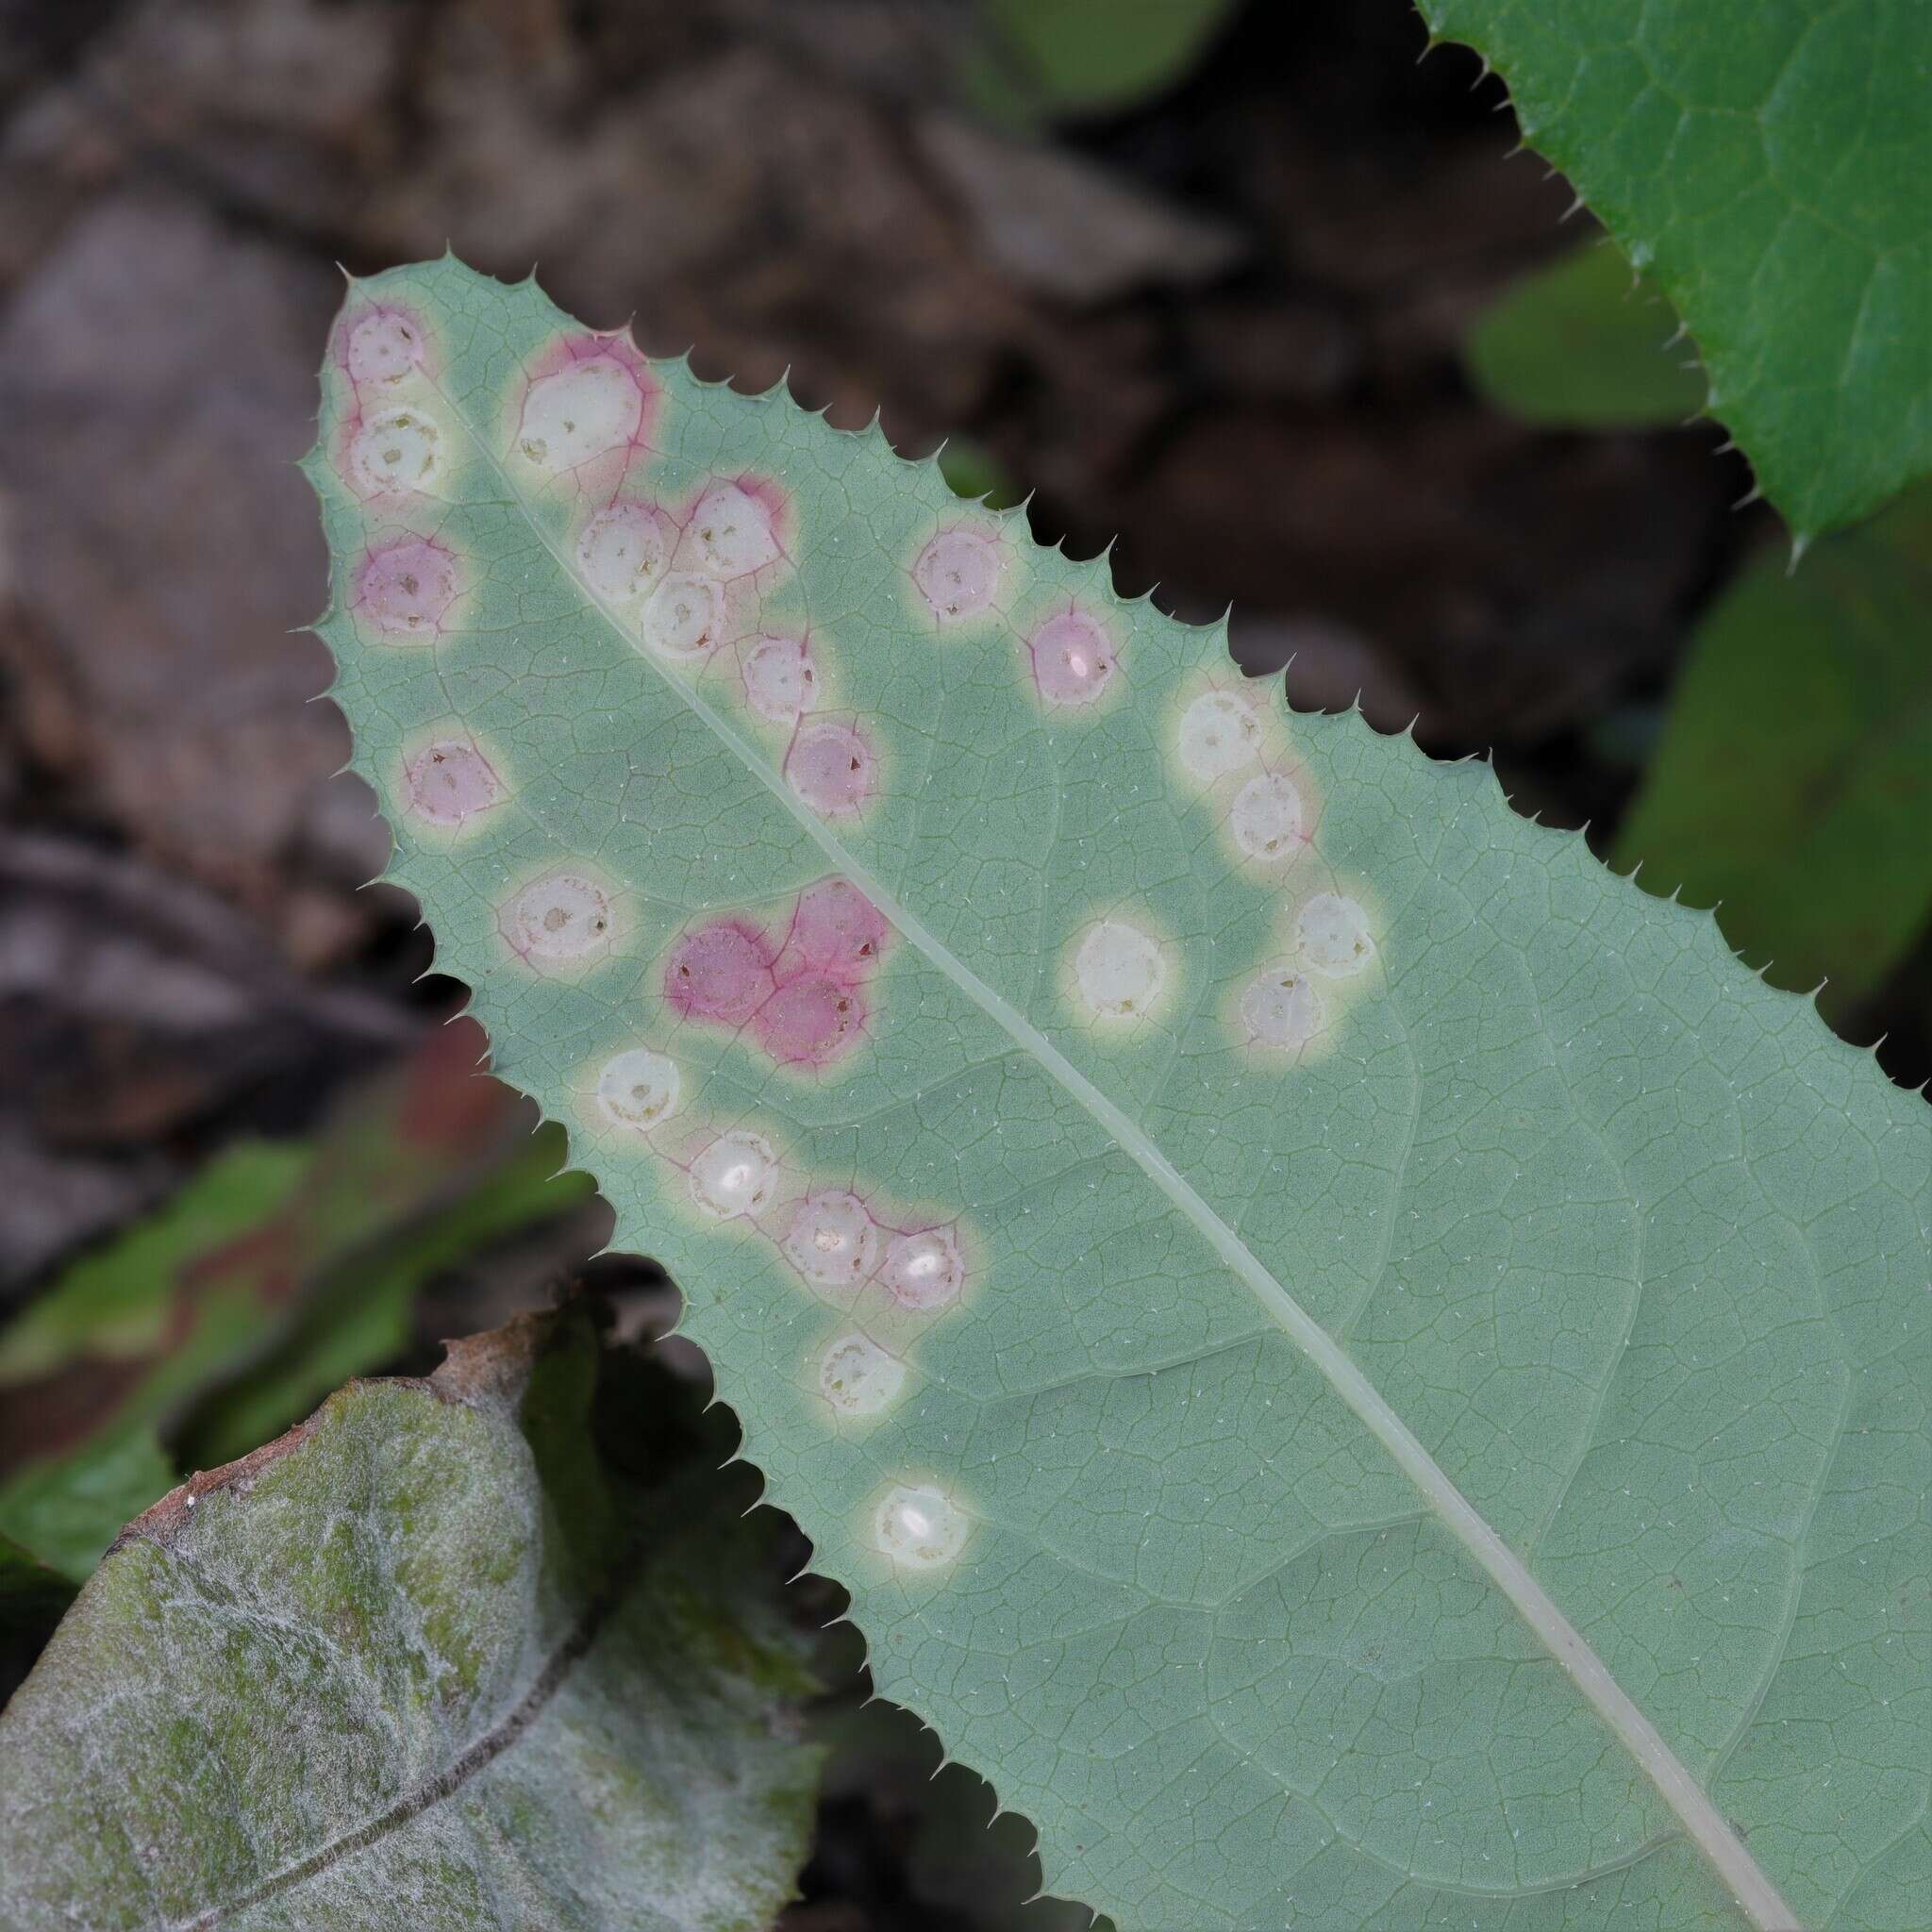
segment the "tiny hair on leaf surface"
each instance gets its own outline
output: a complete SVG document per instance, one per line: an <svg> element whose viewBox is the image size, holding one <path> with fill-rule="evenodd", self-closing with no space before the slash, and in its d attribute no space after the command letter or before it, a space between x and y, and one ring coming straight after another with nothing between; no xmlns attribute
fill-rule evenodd
<svg viewBox="0 0 1932 1932"><path fill-rule="evenodd" d="M1506 81L1525 143L1558 167L1638 269L1655 281L1684 321L1710 376L1707 411L1728 429L1799 542L1868 515L1932 466L1932 9L1909 0L1418 0L1432 35L1472 44Z"/></svg>
<svg viewBox="0 0 1932 1932"><path fill-rule="evenodd" d="M821 1749L804 1740L801 1643L758 1590L771 1553L738 1485L717 1475L641 1491L597 1453L591 1409L606 1376L623 1399L622 1362L576 1308L461 1341L429 1380L353 1382L286 1437L173 1491L122 1533L0 1720L0 1920L11 1931L231 1932L391 1924L429 1932L513 1924L593 1932L759 1932L791 1896L808 1840Z"/></svg>
<svg viewBox="0 0 1932 1932"><path fill-rule="evenodd" d="M849 1596L876 1679L1038 1827L1045 1887L1135 1928L1893 1925L1926 1857L1925 1248L1932 1171L1925 1107L1729 954L1709 917L1649 900L1565 836L1518 818L1483 764L1439 765L1351 717L1293 716L1277 683L1242 680L1219 625L1193 630L1114 593L1107 566L1038 549L1021 517L961 503L939 473L767 395L740 396L446 258L352 285L326 359L314 480L334 555L337 696L396 837L391 876L415 893L508 1079L565 1124L614 1208L617 1242L663 1259L757 1464ZM447 557L447 600L430 630L396 631L358 602L369 560L406 540ZM404 774L432 742L474 747L499 792L455 827L414 807ZM759 702L745 664L771 637L808 641L816 677L793 714ZM628 508L665 540L637 573L603 575L599 521ZM385 316L407 316L414 356L394 374L358 374L356 343ZM654 609L670 584L696 625Z"/></svg>

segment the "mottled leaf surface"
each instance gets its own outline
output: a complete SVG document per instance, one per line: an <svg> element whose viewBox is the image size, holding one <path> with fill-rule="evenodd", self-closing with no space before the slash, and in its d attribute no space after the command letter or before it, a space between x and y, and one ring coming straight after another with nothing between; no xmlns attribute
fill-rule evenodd
<svg viewBox="0 0 1932 1932"><path fill-rule="evenodd" d="M1276 685L1243 685L1218 629L1190 632L949 491L941 475L767 397L741 398L445 260L354 287L328 354L316 480L334 553L339 695L448 969L470 980L503 1071L566 1123L633 1245L669 1263L757 1461L851 1596L879 1679L1039 1825L1048 1887L1141 1927L1736 1928L1740 1885L1759 1923L1906 1927L1926 1856L1925 1252L1932 1165L1924 1104L1737 964L1707 917L1657 904L1507 808L1486 767L1436 765L1350 718L1291 717Z"/></svg>
<svg viewBox="0 0 1932 1932"><path fill-rule="evenodd" d="M533 1318L458 1347L430 1381L352 1384L286 1439L173 1492L131 1527L103 1562L0 1722L0 1921L12 1932L410 1928L412 1932L762 1932L790 1892L808 1838L819 1751L799 1740L796 1645L758 1604L759 1567L705 1510L735 1508L718 1487L654 1515L592 1454L590 1424L597 1356L586 1324Z"/></svg>
<svg viewBox="0 0 1932 1932"><path fill-rule="evenodd" d="M1654 277L1691 331L1710 376L1709 408L1751 458L1760 487L1802 539L1869 514L1932 464L1932 9L1909 0L1420 0L1433 33L1474 45L1507 80L1525 140L1563 171L1636 265Z"/></svg>

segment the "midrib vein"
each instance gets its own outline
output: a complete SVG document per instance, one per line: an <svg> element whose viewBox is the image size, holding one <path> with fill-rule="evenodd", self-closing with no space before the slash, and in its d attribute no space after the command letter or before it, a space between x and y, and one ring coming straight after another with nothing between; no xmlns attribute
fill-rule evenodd
<svg viewBox="0 0 1932 1932"><path fill-rule="evenodd" d="M1347 1353L1304 1308L1130 1117L1086 1076L1014 1006L970 969L802 804L769 759L702 692L639 646L624 622L552 539L489 442L454 399L438 390L542 546L589 605L746 767L824 854L834 870L859 887L901 934L1095 1119L1193 1225L1387 1451L1529 1625L1651 1780L1759 1932L1802 1932L1795 1916L1704 1790L1522 1561L1461 1492Z"/></svg>

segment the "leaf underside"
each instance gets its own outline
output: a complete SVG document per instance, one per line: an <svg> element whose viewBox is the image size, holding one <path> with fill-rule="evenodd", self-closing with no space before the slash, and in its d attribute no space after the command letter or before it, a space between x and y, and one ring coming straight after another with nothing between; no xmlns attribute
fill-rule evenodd
<svg viewBox="0 0 1932 1932"><path fill-rule="evenodd" d="M588 1421L596 1363L587 1323L536 1317L458 1346L431 1381L351 1384L290 1437L168 1495L110 1551L0 1724L0 1921L12 1932L344 1932L397 1924L418 1932L761 1932L790 1895L808 1835L819 1751L797 1740L804 1673L744 1584L760 1567L751 1553L730 1584L715 1566L729 1536L654 1533L591 1454Z"/></svg>
<svg viewBox="0 0 1932 1932"><path fill-rule="evenodd" d="M1559 167L1638 267L1655 277L1694 337L1712 382L1708 407L1752 460L1759 486L1802 541L1868 514L1932 465L1932 120L1925 94L1932 65L1932 11L1911 0L1418 0L1432 33L1474 45L1507 80L1525 141Z"/></svg>
<svg viewBox="0 0 1932 1932"><path fill-rule="evenodd" d="M1927 1864L1924 1250L1932 1184L1923 1105L1733 960L1707 918L1645 900L1566 838L1517 819L1482 765L1438 766L1352 719L1291 717L1276 685L1242 685L1219 628L1191 632L948 491L936 468L582 330L528 284L505 289L446 260L354 286L325 368L323 438L310 461L337 565L328 637L364 774L397 832L392 875L417 894L509 1078L566 1124L617 1211L618 1241L666 1260L757 1462L851 1597L879 1681L1039 1825L1047 1887L1139 1927L1722 1927L1747 1923L1682 1822L1698 1806L1805 1924L1907 1926ZM1550 1648L1565 1617L1657 1742L1641 1766Z"/></svg>

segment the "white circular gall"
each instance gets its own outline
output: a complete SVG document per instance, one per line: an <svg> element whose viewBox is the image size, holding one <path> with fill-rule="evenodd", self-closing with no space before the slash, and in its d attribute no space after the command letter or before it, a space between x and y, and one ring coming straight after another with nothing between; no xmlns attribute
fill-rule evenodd
<svg viewBox="0 0 1932 1932"><path fill-rule="evenodd" d="M694 1202L707 1212L723 1220L756 1213L769 1198L776 1173L776 1158L768 1141L748 1131L735 1130L717 1137L695 1156L689 1170L690 1191Z"/></svg>
<svg viewBox="0 0 1932 1932"><path fill-rule="evenodd" d="M935 1571L956 1560L966 1543L972 1527L970 1519L938 1487L894 1485L874 1511L873 1529L876 1549L900 1568Z"/></svg>
<svg viewBox="0 0 1932 1932"><path fill-rule="evenodd" d="M661 1053L641 1048L622 1052L608 1061L598 1073L597 1100L607 1118L615 1125L648 1131L675 1112L681 1093L681 1074L675 1062Z"/></svg>
<svg viewBox="0 0 1932 1932"><path fill-rule="evenodd" d="M612 603L626 604L647 593L668 563L674 533L668 518L653 506L630 501L613 506L591 517L578 539L577 557L585 578L597 593Z"/></svg>
<svg viewBox="0 0 1932 1932"><path fill-rule="evenodd" d="M776 724L792 724L814 705L817 689L817 675L808 645L802 638L766 637L759 640L744 658L742 676L748 704L757 715Z"/></svg>
<svg viewBox="0 0 1932 1932"><path fill-rule="evenodd" d="M1078 944L1074 959L1074 975L1081 1002L1092 1016L1106 1020L1132 1020L1143 1015L1157 1003L1167 977L1166 958L1158 942L1144 931L1122 921L1106 919L1090 927Z"/></svg>
<svg viewBox="0 0 1932 1932"><path fill-rule="evenodd" d="M1285 1052L1299 1051L1323 1029L1324 1016L1321 999L1307 974L1291 965L1281 965L1263 972L1246 987L1241 1000L1241 1017L1253 1042Z"/></svg>
<svg viewBox="0 0 1932 1932"><path fill-rule="evenodd" d="M881 1274L882 1283L893 1299L908 1308L924 1310L946 1305L958 1297L964 1284L965 1268L955 1238L949 1229L937 1228L902 1234L890 1244Z"/></svg>
<svg viewBox="0 0 1932 1932"><path fill-rule="evenodd" d="M1182 715L1177 731L1177 750L1184 769L1195 779L1207 784L1241 770L1254 761L1259 750L1260 727L1253 708L1235 692L1216 691L1196 698Z"/></svg>
<svg viewBox="0 0 1932 1932"><path fill-rule="evenodd" d="M1372 963L1376 950L1364 909L1355 899L1325 891L1312 896L1302 906L1296 921L1296 935L1302 958L1312 969L1329 977L1347 977L1359 973Z"/></svg>
<svg viewBox="0 0 1932 1932"><path fill-rule="evenodd" d="M692 662L706 656L720 640L724 617L724 595L718 581L691 573L674 572L662 576L644 604L639 617L639 630L646 646L663 658Z"/></svg>
<svg viewBox="0 0 1932 1932"><path fill-rule="evenodd" d="M567 872L556 872L532 882L512 897L501 915L502 929L512 949L526 958L545 962L570 962L596 957L608 947L613 926L608 894L592 881Z"/></svg>
<svg viewBox="0 0 1932 1932"><path fill-rule="evenodd" d="M899 1394L906 1379L906 1364L862 1334L851 1333L830 1342L820 1361L820 1389L828 1404L841 1414L858 1416L875 1415L889 1407Z"/></svg>
<svg viewBox="0 0 1932 1932"><path fill-rule="evenodd" d="M1236 795L1229 815L1230 829L1238 850L1248 858L1263 864L1279 863L1294 856L1302 847L1302 800L1293 781L1278 774L1264 774L1249 780Z"/></svg>
<svg viewBox="0 0 1932 1932"><path fill-rule="evenodd" d="M694 507L688 527L695 550L691 559L694 567L714 577L726 580L754 573L781 555L771 509L759 496L734 483L712 488Z"/></svg>
<svg viewBox="0 0 1932 1932"><path fill-rule="evenodd" d="M435 421L417 409L391 409L370 419L355 433L347 455L352 480L369 493L426 492L441 475L444 461L442 432Z"/></svg>
<svg viewBox="0 0 1932 1932"><path fill-rule="evenodd" d="M877 1262L878 1229L864 1203L850 1191L825 1191L812 1193L800 1203L781 1245L788 1259L807 1280L820 1287L850 1289L869 1277Z"/></svg>
<svg viewBox="0 0 1932 1932"><path fill-rule="evenodd" d="M642 420L642 394L635 375L612 356L596 356L532 382L527 391L517 436L517 446L533 464L553 474L572 470L608 451L627 445L637 435Z"/></svg>

